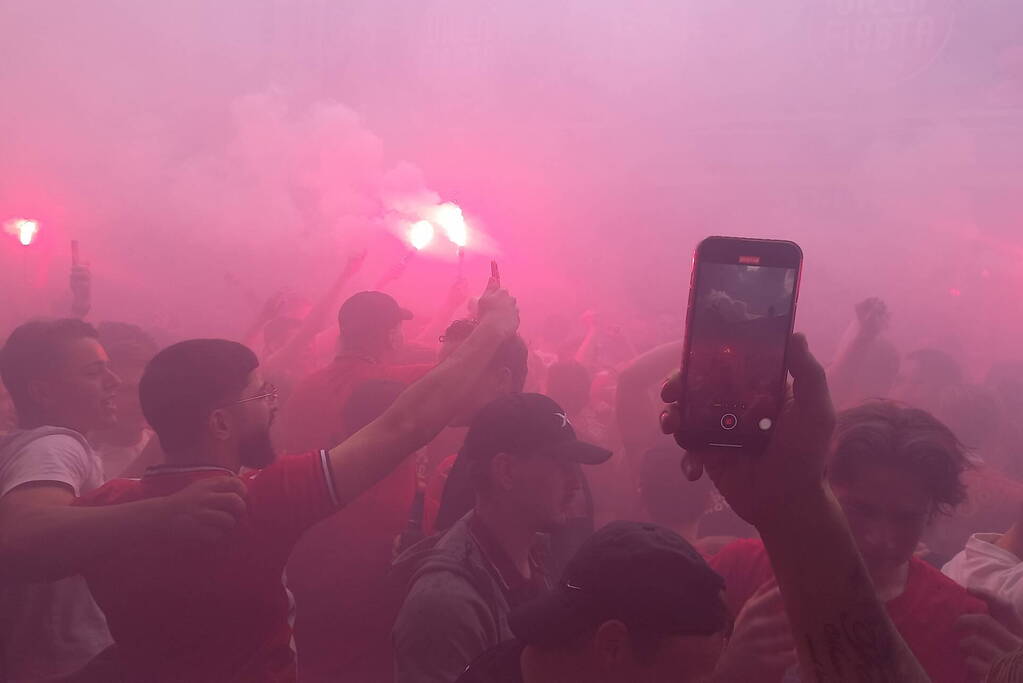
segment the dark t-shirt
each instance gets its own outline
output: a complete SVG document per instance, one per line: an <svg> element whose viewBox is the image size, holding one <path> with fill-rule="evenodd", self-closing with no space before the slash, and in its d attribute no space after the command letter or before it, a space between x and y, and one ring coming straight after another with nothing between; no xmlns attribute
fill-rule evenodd
<svg viewBox="0 0 1023 683"><path fill-rule="evenodd" d="M457 679L456 683L523 683L523 677L521 667L521 656L525 646L517 640L510 640L500 644L489 650L471 663L464 673Z"/></svg>

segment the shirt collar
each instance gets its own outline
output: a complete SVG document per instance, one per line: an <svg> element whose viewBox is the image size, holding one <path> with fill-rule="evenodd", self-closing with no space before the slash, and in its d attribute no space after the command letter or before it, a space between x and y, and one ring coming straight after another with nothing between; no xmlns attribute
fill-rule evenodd
<svg viewBox="0 0 1023 683"><path fill-rule="evenodd" d="M997 545L1003 534L997 533L979 533L971 536L967 543L966 547L967 555L981 555L1013 563L1014 564L1019 563L1021 558L1017 558L1013 553Z"/></svg>
<svg viewBox="0 0 1023 683"><path fill-rule="evenodd" d="M212 465L176 465L162 464L148 467L144 473L144 477L157 476L161 475L200 472L221 472L235 477L236 472L224 467Z"/></svg>

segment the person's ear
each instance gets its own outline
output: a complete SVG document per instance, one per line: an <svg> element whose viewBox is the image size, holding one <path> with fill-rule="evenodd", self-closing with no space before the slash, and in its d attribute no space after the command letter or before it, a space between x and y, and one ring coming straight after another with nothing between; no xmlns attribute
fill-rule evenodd
<svg viewBox="0 0 1023 683"><path fill-rule="evenodd" d="M230 438L233 431L231 421L225 410L221 409L217 409L212 411L207 421L208 429L210 436L215 440L224 441Z"/></svg>
<svg viewBox="0 0 1023 683"><path fill-rule="evenodd" d="M492 480L496 486L501 490L509 490L513 487L515 478L514 473L514 458L506 453L499 453L492 458L491 463L491 472Z"/></svg>
<svg viewBox="0 0 1023 683"><path fill-rule="evenodd" d="M601 624L596 630L593 641L594 650L601 667L609 671L620 669L628 663L632 656L631 645L628 629L623 622L616 620L610 620Z"/></svg>

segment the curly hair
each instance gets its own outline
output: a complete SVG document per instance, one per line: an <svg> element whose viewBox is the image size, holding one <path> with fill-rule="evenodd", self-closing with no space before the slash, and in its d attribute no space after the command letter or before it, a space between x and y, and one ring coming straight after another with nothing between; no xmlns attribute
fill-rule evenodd
<svg viewBox="0 0 1023 683"><path fill-rule="evenodd" d="M963 473L971 467L964 446L948 427L926 411L892 401L874 400L841 412L838 416L829 465L829 480L843 484L851 479L858 464L870 462L903 468L913 473L932 499L935 512L948 513L967 499Z"/></svg>

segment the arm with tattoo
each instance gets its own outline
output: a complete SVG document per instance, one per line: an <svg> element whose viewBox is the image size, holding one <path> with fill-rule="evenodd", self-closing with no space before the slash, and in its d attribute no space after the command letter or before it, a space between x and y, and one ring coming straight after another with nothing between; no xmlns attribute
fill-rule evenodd
<svg viewBox="0 0 1023 683"><path fill-rule="evenodd" d="M761 454L751 455L717 451L689 452L683 457L683 471L694 480L706 470L733 510L759 530L774 570L788 616L804 681L822 683L926 683L929 679L895 628L876 593L843 514L824 479L825 461L835 421L824 369L810 353L804 337L793 336L786 363L793 378L792 393L782 410L768 448ZM662 428L668 433L678 433L680 413L677 401L681 393L677 377L664 386L663 399L671 404L662 416Z"/></svg>
<svg viewBox="0 0 1023 683"><path fill-rule="evenodd" d="M925 683L929 679L899 635L878 597L838 505L826 486L795 499L759 527L780 587L792 629L804 678L822 683Z"/></svg>

